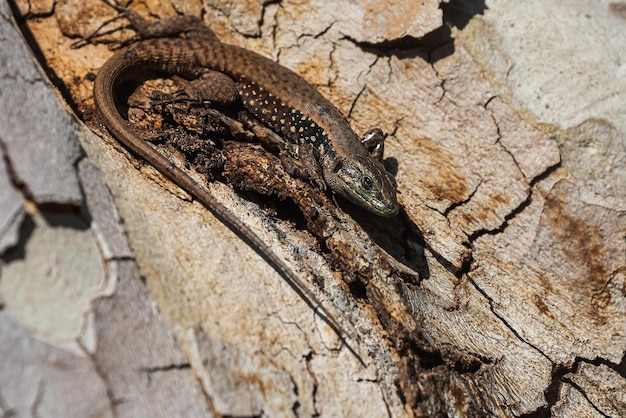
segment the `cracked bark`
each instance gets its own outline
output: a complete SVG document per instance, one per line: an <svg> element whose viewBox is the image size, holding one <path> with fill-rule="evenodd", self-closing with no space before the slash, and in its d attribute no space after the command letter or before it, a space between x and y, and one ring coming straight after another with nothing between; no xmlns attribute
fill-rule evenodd
<svg viewBox="0 0 626 418"><path fill-rule="evenodd" d="M424 9L406 12L406 21L396 21L401 1L376 21L360 18L357 9L378 10L367 2L207 2L134 2L140 13L164 16L179 12L201 14L222 39L271 56L305 76L348 115L359 134L377 125L389 134L386 150L389 166L396 170L403 213L393 220L379 220L296 179L290 179L273 154L250 144L225 143L223 180L207 187L293 266L348 330L347 342L365 362L365 367L267 265L188 196L112 142L94 117L91 75L111 53L102 45L69 50L72 38L87 33L113 12L100 2L61 2L53 7L41 1L20 4L50 74L76 114L103 138L77 128L87 158L77 163L70 133L60 173L72 166L83 190L76 193L71 182L61 183L53 194L26 175L35 163L23 160L15 144L0 131L0 152L12 175L0 178L14 191L0 202L12 224L23 224L17 213L36 220L35 206L45 213L70 208L88 227L103 262L103 289L84 304L85 318L72 344L48 330L43 344L27 333L9 272L28 236L0 236L14 252L5 253L0 281L2 342L0 349L19 366L52 356L75 366L64 371L42 368L43 379L22 379L0 370L0 406L3 414L36 409L41 416L66 409L61 383L80 376L85 394L82 415L95 410L106 416L238 415L253 416L548 416L618 416L626 407L624 382L626 242L625 152L622 129L595 118L569 127L541 124L519 103L506 84L512 68L479 7L464 15L455 2L440 9L439 2L424 2ZM13 379L30 388L30 404L2 384ZM15 354L4 341L27 341L32 350ZM93 163L97 166L113 196L117 213ZM31 192L20 202L21 178ZM27 72L20 77L38 84L40 76ZM48 195L56 196L62 207L46 205ZM393 29L380 23L395 18Z"/></svg>

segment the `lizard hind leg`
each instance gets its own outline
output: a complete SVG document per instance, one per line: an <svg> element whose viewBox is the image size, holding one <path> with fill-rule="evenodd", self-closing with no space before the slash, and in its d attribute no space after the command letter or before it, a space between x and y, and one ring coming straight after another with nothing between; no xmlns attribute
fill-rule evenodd
<svg viewBox="0 0 626 418"><path fill-rule="evenodd" d="M200 71L198 78L184 82L183 87L184 92L188 99L193 101L205 103L211 106L225 107L229 107L238 103L240 98L236 83L232 78L223 73L205 68Z"/></svg>

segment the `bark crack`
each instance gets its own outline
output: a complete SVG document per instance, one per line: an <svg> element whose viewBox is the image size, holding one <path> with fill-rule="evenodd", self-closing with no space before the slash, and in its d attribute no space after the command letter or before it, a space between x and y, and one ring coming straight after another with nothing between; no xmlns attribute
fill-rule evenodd
<svg viewBox="0 0 626 418"><path fill-rule="evenodd" d="M31 417L40 417L39 411L39 407L41 406L45 392L45 382L41 378L37 384L36 396L31 407Z"/></svg>
<svg viewBox="0 0 626 418"><path fill-rule="evenodd" d="M182 363L180 364L173 364L160 366L146 367L142 367L136 370L140 372L148 373L149 374L161 372L166 372L172 370L187 370L192 366L188 363Z"/></svg>
<svg viewBox="0 0 626 418"><path fill-rule="evenodd" d="M312 416L315 417L321 416L317 405L318 400L317 399L317 393L319 384L311 366L311 362L313 358L314 353L310 352L304 357L306 370L311 377L313 385L311 396L313 409L314 412Z"/></svg>
<svg viewBox="0 0 626 418"><path fill-rule="evenodd" d="M346 116L349 120L352 116L352 113L359 99L366 89L367 88L367 84L363 84L360 90L356 95L352 101L349 109Z"/></svg>
<svg viewBox="0 0 626 418"><path fill-rule="evenodd" d="M346 116L348 120L352 117L352 113L356 106L358 101L369 85L365 81L362 85L360 90L352 101L349 110ZM361 77L369 75L374 67L378 62L380 57L376 56L374 60L370 64L365 72L361 72L361 73L357 75L356 80L358 81ZM389 60L387 60L388 71L387 74L387 80L390 80L392 71L389 64Z"/></svg>
<svg viewBox="0 0 626 418"><path fill-rule="evenodd" d="M146 374L149 385L152 381L152 375L158 373L166 373L173 370L179 371L182 370L187 370L191 367L189 363L182 363L180 364L173 364L161 366L147 367L143 367L136 370L139 372L147 373Z"/></svg>
<svg viewBox="0 0 626 418"><path fill-rule="evenodd" d="M530 190L526 199L520 203L517 207L513 208L504 218L504 220L498 227L491 229L486 229L482 228L471 234L468 238L471 244L472 243L484 235L496 235L504 232L504 231L508 226L510 221L513 219L525 209L529 206L532 201L533 190Z"/></svg>
<svg viewBox="0 0 626 418"><path fill-rule="evenodd" d="M510 156L514 163L517 169L526 180L528 183L528 179L526 176L514 154L502 143L502 136L498 122L494 115L489 111L489 116L491 117L493 122L496 129L496 139L495 144L501 147L502 150ZM489 110L486 108L487 104L485 104L485 110Z"/></svg>
<svg viewBox="0 0 626 418"><path fill-rule="evenodd" d="M472 243L483 235L495 235L504 232L512 219L513 219L527 208L532 202L533 195L536 191L535 187L538 182L547 178L559 168L561 167L561 161L547 168L543 172L532 179L529 183L529 190L527 198L509 212L505 217L503 222L497 228L489 229L480 229L470 235L468 239Z"/></svg>
<svg viewBox="0 0 626 418"><path fill-rule="evenodd" d="M444 217L448 218L449 215L453 210L470 202L471 200L475 195L482 184L483 184L484 180L481 178L474 189L470 193L467 198L463 199L463 200L452 203L451 205L446 208L442 214ZM431 209L438 210L434 208L433 208Z"/></svg>
<svg viewBox="0 0 626 418"><path fill-rule="evenodd" d="M467 276L469 281L472 285L489 303L489 308L492 313L508 330L520 341L526 344L532 348L540 354L545 358L551 363L553 363L549 356L544 353L541 349L530 342L524 339L516 329L501 315L497 313L495 308L493 299L473 280L470 272Z"/></svg>
<svg viewBox="0 0 626 418"><path fill-rule="evenodd" d="M125 401L122 399L116 399L114 393L113 388L108 376L105 371L100 365L96 358L84 345L81 341L77 341L77 343L91 362L94 368L95 373L101 380L105 388L105 391L111 413L114 418L118 417L117 406Z"/></svg>
<svg viewBox="0 0 626 418"><path fill-rule="evenodd" d="M294 394L296 399L295 400L292 405L291 409L296 417L299 416L298 411L299 407L300 409L301 404L299 400L299 389L297 383L291 373L287 373L292 384Z"/></svg>
<svg viewBox="0 0 626 418"><path fill-rule="evenodd" d="M611 418L611 416L604 412L592 401L584 390L583 388L582 388L577 384L566 377L565 377L561 383L561 384L566 383L570 385L578 391L587 401L595 411L604 417L609 418Z"/></svg>
<svg viewBox="0 0 626 418"><path fill-rule="evenodd" d="M5 163L7 173L11 182L20 193L23 199L27 200L30 203L34 202L34 198L32 192L28 188L25 182L21 180L13 163L10 157L10 154L5 142L3 140L2 136L0 136L0 153L1 153Z"/></svg>
<svg viewBox="0 0 626 418"><path fill-rule="evenodd" d="M329 56L328 58L330 63L328 67L333 68L335 67L335 62L334 55L337 49L337 43L335 42L331 42L332 48L330 52L329 51ZM334 83L338 79L339 75L338 71L334 71L332 76L331 76L327 82L326 86L330 88L331 88Z"/></svg>
<svg viewBox="0 0 626 418"><path fill-rule="evenodd" d="M292 45L292 47L300 47L301 45L300 41L303 39L307 38L318 39L326 34L333 27L336 22L335 20L331 21L328 25L320 31L316 33L302 33L297 36L295 45ZM337 45L334 43L333 41L333 45ZM332 56L332 51L331 54Z"/></svg>
<svg viewBox="0 0 626 418"><path fill-rule="evenodd" d="M263 38L263 33L262 28L265 22L267 13L270 6L275 5L281 5L282 0L264 0L261 6L261 16L257 23L259 27L260 38ZM271 26L272 34L272 40L275 41L277 25L275 24Z"/></svg>
<svg viewBox="0 0 626 418"><path fill-rule="evenodd" d="M446 96L446 87L445 89L446 78L441 76L435 65L431 62L429 61L430 66L431 68L434 72L437 79L440 80L438 88L439 87L441 90L441 95L435 100L434 104L439 104ZM456 105L456 103L452 99L448 97L448 98L452 104Z"/></svg>
<svg viewBox="0 0 626 418"><path fill-rule="evenodd" d="M309 352L312 352L312 345L310 341L307 333L301 328L299 324L293 321L284 321L281 317L277 312L272 312L268 317L275 316L282 325L287 326L294 326L303 337L306 343L306 345L309 349ZM281 346L281 350L286 351L292 358L297 359L298 357L290 350L285 346Z"/></svg>
<svg viewBox="0 0 626 418"><path fill-rule="evenodd" d="M383 388L379 386L380 394L381 392L381 397L385 406L386 411L387 413L387 417L391 418L393 416L387 397ZM373 383L378 383L378 380L374 380Z"/></svg>

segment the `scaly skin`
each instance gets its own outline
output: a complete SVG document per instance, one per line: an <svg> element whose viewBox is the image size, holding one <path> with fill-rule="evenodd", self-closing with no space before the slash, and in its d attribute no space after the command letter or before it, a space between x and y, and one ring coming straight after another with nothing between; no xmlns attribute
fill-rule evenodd
<svg viewBox="0 0 626 418"><path fill-rule="evenodd" d="M143 36L162 36L186 32L188 38L156 38L135 43L124 52L116 54L104 65L95 87L95 98L104 116L105 124L109 127L120 122L111 115L116 112L110 103L104 103L104 97L112 94L115 83L129 70L139 68L152 69L172 74L196 74L206 68L221 72L229 76L236 82L243 106L259 120L292 143L311 147L326 185L335 193L343 196L370 211L382 216L395 216L399 209L396 197L395 182L379 159L370 155L339 110L306 81L292 71L262 56L239 47L222 43L196 17L182 16L162 20L148 26L137 14L131 14L131 21L144 32Z"/></svg>
<svg viewBox="0 0 626 418"><path fill-rule="evenodd" d="M101 67L94 84L94 101L104 124L116 139L206 206L278 270L283 276L314 308L319 309L328 324L341 336L345 333L331 315L286 264L244 224L194 180L146 142L137 137L117 109L114 100L115 88L128 72L138 70L156 70L171 74L196 75L207 68L224 73L234 80L243 106L264 124L298 146L311 148L317 164L325 183L333 192L342 195L374 213L384 216L394 216L398 211L394 180L380 162L381 154L370 155L339 111L310 85L295 73L262 56L238 47L221 43L196 17L178 16L148 24L136 14L126 9L125 14L131 21L142 38L156 38L140 41L115 54ZM381 153L382 141L379 147L372 146ZM185 37L171 37L183 33Z"/></svg>

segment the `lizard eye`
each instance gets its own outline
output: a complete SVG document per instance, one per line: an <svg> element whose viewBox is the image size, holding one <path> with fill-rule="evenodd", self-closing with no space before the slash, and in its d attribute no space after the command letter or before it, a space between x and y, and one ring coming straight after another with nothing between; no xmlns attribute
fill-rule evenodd
<svg viewBox="0 0 626 418"><path fill-rule="evenodd" d="M363 185L366 190L370 190L372 188L373 184L373 183L372 179L368 176L364 176L362 182Z"/></svg>

